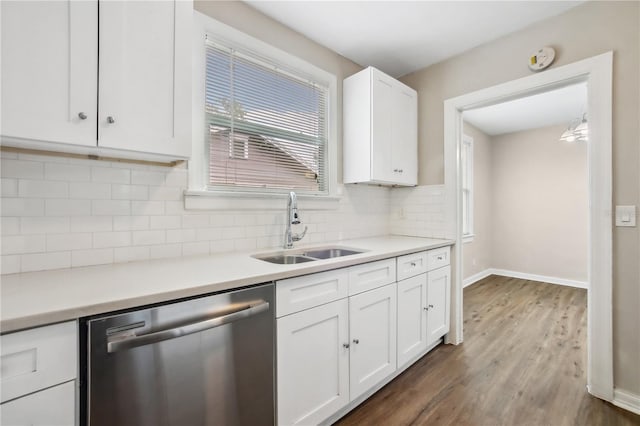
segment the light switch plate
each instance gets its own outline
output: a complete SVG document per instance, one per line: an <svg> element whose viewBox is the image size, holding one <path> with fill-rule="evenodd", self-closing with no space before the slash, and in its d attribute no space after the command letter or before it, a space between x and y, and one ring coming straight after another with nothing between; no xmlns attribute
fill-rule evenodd
<svg viewBox="0 0 640 426"><path fill-rule="evenodd" d="M636 227L636 205L627 206L619 205L616 208L616 226L621 227Z"/></svg>

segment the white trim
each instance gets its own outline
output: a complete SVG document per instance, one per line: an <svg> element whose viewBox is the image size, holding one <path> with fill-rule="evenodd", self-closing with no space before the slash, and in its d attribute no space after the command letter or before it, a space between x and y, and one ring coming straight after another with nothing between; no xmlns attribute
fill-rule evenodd
<svg viewBox="0 0 640 426"><path fill-rule="evenodd" d="M583 281L566 279L557 277L540 275L494 268L488 268L469 277L468 277L463 280L463 289L491 275L495 275L521 279L565 286L584 289L588 289L588 282Z"/></svg>
<svg viewBox="0 0 640 426"><path fill-rule="evenodd" d="M464 279L463 280L463 288L465 288L489 276L493 274L492 269L488 268L484 270Z"/></svg>
<svg viewBox="0 0 640 426"><path fill-rule="evenodd" d="M619 407L634 413L640 415L640 395L627 391L619 389L614 389L614 398L611 402L615 405Z"/></svg>
<svg viewBox="0 0 640 426"><path fill-rule="evenodd" d="M455 345L463 341L463 320L461 206L461 192L459 186L459 153L462 134L462 111L475 107L484 106L543 92L580 81L587 81L590 134L588 145L590 210L589 215L589 283L596 283L588 289L588 347L587 388L592 395L609 401L613 400L612 266L612 74L613 52L603 54L457 97L444 101L444 145L446 198L445 215L448 219L446 226L446 238L455 239L453 285L451 317L451 330L448 340Z"/></svg>
<svg viewBox="0 0 640 426"><path fill-rule="evenodd" d="M467 189L469 192L469 197L467 209L468 223L468 233L463 235L463 242L469 242L473 241L474 229L474 216L475 211L474 198L474 139L470 136L463 134L462 141L462 145L468 145L467 152L467 164L462 164L462 166L467 168L466 172L469 180Z"/></svg>
<svg viewBox="0 0 640 426"><path fill-rule="evenodd" d="M285 210L288 194L280 193L225 192L203 191L199 191L187 190L184 195L185 210L257 210L261 211L266 210ZM306 211L331 210L338 210L341 197L337 196L329 196L297 194L298 203L301 210Z"/></svg>
<svg viewBox="0 0 640 426"><path fill-rule="evenodd" d="M496 275L527 280L536 281L584 289L588 289L588 282L583 281L573 280L556 277L533 274L514 271L490 268L491 274Z"/></svg>
<svg viewBox="0 0 640 426"><path fill-rule="evenodd" d="M204 38L207 33L218 36L275 60L327 84L329 89L328 100L328 130L326 174L327 193L314 195L332 198L338 194L337 172L338 152L337 146L338 140L338 122L337 79L336 75L326 71L287 52L253 37L197 11L194 11L192 77L192 108L193 112L192 141L192 153L189 165L189 190L193 192L207 191L207 184L206 179L208 168L204 137L204 126L205 69L206 51ZM238 199L237 194L240 190L218 190L214 191L218 197L228 197L226 204L233 206ZM278 194L286 194L289 190L283 190ZM238 205L242 208L243 201Z"/></svg>

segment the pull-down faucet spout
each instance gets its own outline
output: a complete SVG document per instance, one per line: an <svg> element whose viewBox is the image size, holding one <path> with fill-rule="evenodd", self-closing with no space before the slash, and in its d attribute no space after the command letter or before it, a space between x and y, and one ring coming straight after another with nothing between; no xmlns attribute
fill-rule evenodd
<svg viewBox="0 0 640 426"><path fill-rule="evenodd" d="M301 223L298 211L297 204L297 196L292 190L289 194L287 205L287 221L285 235L285 239L284 248L288 249L293 247L293 242L299 241L306 235L307 229L306 225L302 234L294 234L292 231L291 225L296 225Z"/></svg>

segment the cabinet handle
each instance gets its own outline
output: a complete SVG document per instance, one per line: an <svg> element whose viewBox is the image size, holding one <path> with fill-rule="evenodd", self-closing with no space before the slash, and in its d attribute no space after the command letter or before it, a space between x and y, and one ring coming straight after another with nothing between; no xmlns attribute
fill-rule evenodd
<svg viewBox="0 0 640 426"><path fill-rule="evenodd" d="M78 117L82 120L83 120L87 119L87 115L83 112L79 112L78 115Z"/></svg>
<svg viewBox="0 0 640 426"><path fill-rule="evenodd" d="M399 172L399 169L394 169L393 172Z"/></svg>
<svg viewBox="0 0 640 426"><path fill-rule="evenodd" d="M355 344L359 344L359 339L353 339L353 343Z"/></svg>
<svg viewBox="0 0 640 426"><path fill-rule="evenodd" d="M438 256L437 259L438 260L443 260L443 257L442 256Z"/></svg>
<svg viewBox="0 0 640 426"><path fill-rule="evenodd" d="M399 173L403 173L403 169L399 169L398 171Z"/></svg>
<svg viewBox="0 0 640 426"><path fill-rule="evenodd" d="M343 343L343 347L346 349L349 349L350 345L349 343Z"/></svg>
<svg viewBox="0 0 640 426"><path fill-rule="evenodd" d="M416 263L415 262L411 262L411 266L414 267L416 266Z"/></svg>
<svg viewBox="0 0 640 426"><path fill-rule="evenodd" d="M430 304L427 306L430 308L434 308L434 305Z"/></svg>
<svg viewBox="0 0 640 426"><path fill-rule="evenodd" d="M115 122L115 118L114 120L113 116L108 116L107 119L107 123L110 124L114 124Z"/></svg>
<svg viewBox="0 0 640 426"><path fill-rule="evenodd" d="M426 311L427 311L430 309L427 307L422 308Z"/></svg>

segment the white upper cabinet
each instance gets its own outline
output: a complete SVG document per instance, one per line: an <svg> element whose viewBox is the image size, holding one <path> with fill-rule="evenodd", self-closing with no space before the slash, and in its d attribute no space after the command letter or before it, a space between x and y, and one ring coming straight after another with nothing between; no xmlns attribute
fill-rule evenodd
<svg viewBox="0 0 640 426"><path fill-rule="evenodd" d="M27 148L141 159L162 160L189 158L191 143L191 38L192 5L191 1L71 1L56 0L47 2L2 2L2 144Z"/></svg>
<svg viewBox="0 0 640 426"><path fill-rule="evenodd" d="M343 121L344 183L368 183L411 186L417 185L417 93L409 87L376 69L370 67L344 80L343 87Z"/></svg>
<svg viewBox="0 0 640 426"><path fill-rule="evenodd" d="M70 1L3 1L0 5L1 10L2 54L2 114L1 129L4 145L7 138L20 138L92 147L96 147L98 39L97 26L98 2Z"/></svg>
<svg viewBox="0 0 640 426"><path fill-rule="evenodd" d="M191 121L191 22L193 11L191 1L155 1L151 2L131 1L104 1L99 4L100 40L98 137L100 147L130 150L188 157L190 149Z"/></svg>

